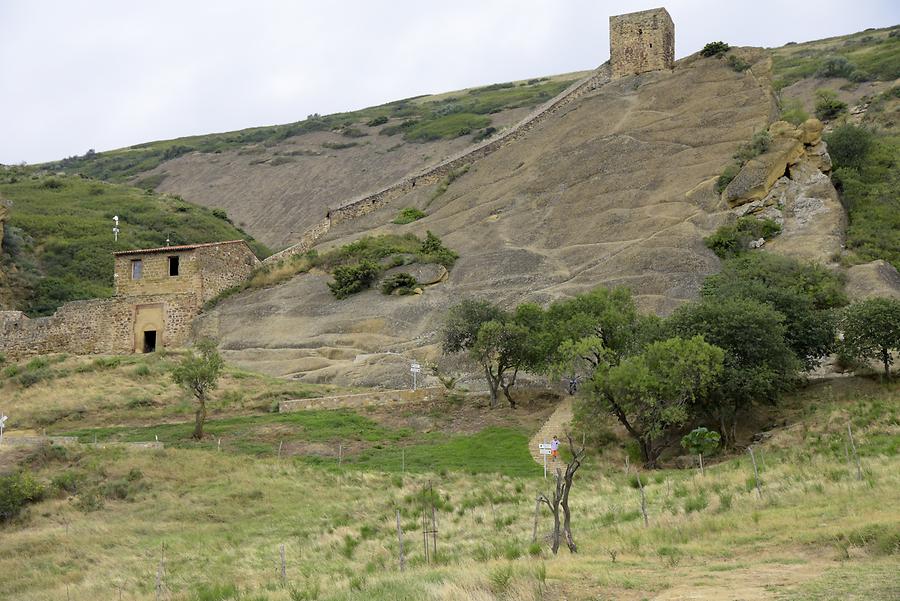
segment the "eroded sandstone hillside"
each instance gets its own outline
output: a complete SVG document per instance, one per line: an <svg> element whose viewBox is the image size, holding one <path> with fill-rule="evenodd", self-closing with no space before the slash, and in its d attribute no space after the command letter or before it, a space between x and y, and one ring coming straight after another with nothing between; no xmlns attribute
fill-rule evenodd
<svg viewBox="0 0 900 601"><path fill-rule="evenodd" d="M461 256L447 279L412 297L385 296L374 289L337 302L327 289L328 274L313 272L295 277L285 284L227 300L202 320L202 329L219 337L231 360L274 373L314 380L387 385L403 382L409 358L434 359L441 316L449 306L466 296L486 298L509 305L526 300L544 302L601 285L632 287L642 307L665 315L684 300L695 298L702 278L717 270L719 261L701 240L726 219L727 212L714 189L714 182L737 148L773 120L776 111L770 83L771 62L766 52L742 51L753 67L738 73L721 60L692 57L678 62L673 72L657 72L615 80L570 103L520 139L477 162L437 197L434 187L417 188L366 216L336 225L317 246L321 251L368 234L434 231ZM391 223L399 208L416 207L428 213L424 219L402 227Z"/></svg>

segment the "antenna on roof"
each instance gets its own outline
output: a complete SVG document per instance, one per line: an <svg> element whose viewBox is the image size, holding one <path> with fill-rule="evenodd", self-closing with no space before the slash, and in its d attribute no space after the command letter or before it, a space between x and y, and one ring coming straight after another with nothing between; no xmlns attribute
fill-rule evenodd
<svg viewBox="0 0 900 601"><path fill-rule="evenodd" d="M118 228L119 222L119 217L120 216L116 215L113 218L114 222L114 226L112 230L114 234L114 238L117 243L118 240L118 235L120 231L119 226Z"/></svg>

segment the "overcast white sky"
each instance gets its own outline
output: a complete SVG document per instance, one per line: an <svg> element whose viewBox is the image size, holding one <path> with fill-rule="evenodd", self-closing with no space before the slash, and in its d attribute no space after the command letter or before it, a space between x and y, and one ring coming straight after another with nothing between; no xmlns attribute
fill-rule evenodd
<svg viewBox="0 0 900 601"><path fill-rule="evenodd" d="M297 121L314 112L323 114L356 109L421 94L592 68L608 59L608 16L660 6L661 1L521 0L386 1L162 0L135 2L116 0L77 1L0 0L0 163L40 162L83 153L88 149L107 150L152 140ZM671 0L665 3L676 24L676 53L679 58L698 50L705 42L721 39L733 45L776 46L900 23L900 1L784 0L729 1Z"/></svg>

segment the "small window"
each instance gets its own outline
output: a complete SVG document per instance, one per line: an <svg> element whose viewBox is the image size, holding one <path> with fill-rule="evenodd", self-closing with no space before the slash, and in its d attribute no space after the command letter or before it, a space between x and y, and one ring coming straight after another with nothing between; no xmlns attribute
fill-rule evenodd
<svg viewBox="0 0 900 601"><path fill-rule="evenodd" d="M168 259L169 272L169 276L179 276L179 256L169 256Z"/></svg>
<svg viewBox="0 0 900 601"><path fill-rule="evenodd" d="M133 280L141 279L142 275L142 260L138 259L131 261L131 275Z"/></svg>

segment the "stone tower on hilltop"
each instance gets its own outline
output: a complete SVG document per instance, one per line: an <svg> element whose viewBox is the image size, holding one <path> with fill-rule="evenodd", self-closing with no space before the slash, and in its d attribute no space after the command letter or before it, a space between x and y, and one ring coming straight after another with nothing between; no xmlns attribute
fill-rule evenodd
<svg viewBox="0 0 900 601"><path fill-rule="evenodd" d="M647 10L610 17L610 60L613 79L646 72L673 68L674 56L674 23L665 8Z"/></svg>

